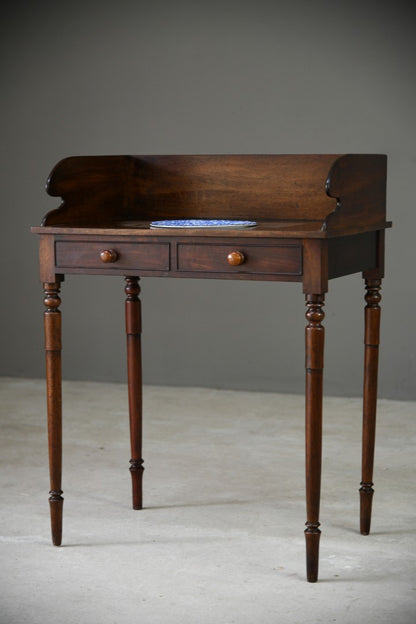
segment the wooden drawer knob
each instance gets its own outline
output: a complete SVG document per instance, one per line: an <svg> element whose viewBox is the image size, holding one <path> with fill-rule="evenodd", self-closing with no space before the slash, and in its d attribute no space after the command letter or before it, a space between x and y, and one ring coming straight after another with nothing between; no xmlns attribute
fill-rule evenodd
<svg viewBox="0 0 416 624"><path fill-rule="evenodd" d="M228 263L232 266L238 266L244 263L245 259L244 254L240 251L233 251L228 254L227 259Z"/></svg>
<svg viewBox="0 0 416 624"><path fill-rule="evenodd" d="M118 254L115 250L111 249L107 250L103 250L100 254L100 258L103 263L111 263L116 262L118 258Z"/></svg>

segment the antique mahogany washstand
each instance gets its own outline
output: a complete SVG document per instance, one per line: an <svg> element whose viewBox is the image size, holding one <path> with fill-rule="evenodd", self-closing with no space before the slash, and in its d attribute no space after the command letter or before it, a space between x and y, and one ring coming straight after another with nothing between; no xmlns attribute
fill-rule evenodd
<svg viewBox="0 0 416 624"><path fill-rule="evenodd" d="M324 299L329 279L362 271L366 287L363 409L362 476L360 491L360 530L363 535L369 534L372 501L380 314L380 291L384 268L384 230L391 225L386 219L386 155L212 155L178 156L84 156L66 158L57 164L50 175L47 186L48 194L62 197L61 205L46 215L41 226L31 228L40 241L40 278L44 286L44 312L50 480L50 506L53 544L61 545L63 500L61 486L62 437L61 412L61 339L60 286L65 274L119 275L125 277L129 412L131 444L131 471L134 509L142 509L142 430L141 325L139 276L233 279L301 282L306 300L305 364L306 374L306 553L308 582L316 582L318 577L322 425L322 389L324 354ZM255 227L229 229L215 228L152 229L151 221L164 219L223 219L256 221Z"/></svg>

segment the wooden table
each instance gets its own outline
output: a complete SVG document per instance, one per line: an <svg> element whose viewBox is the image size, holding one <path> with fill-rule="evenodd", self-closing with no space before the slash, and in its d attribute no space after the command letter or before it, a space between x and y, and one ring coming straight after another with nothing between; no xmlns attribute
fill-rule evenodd
<svg viewBox="0 0 416 624"><path fill-rule="evenodd" d="M373 491L373 478L380 312L380 291L384 268L384 230L391 225L386 219L386 157L382 155L203 155L197 156L111 156L71 157L58 162L48 179L47 192L63 199L60 206L46 215L41 226L32 228L40 243L40 278L44 285L46 370L50 476L50 504L53 544L61 545L63 500L61 486L62 432L61 423L61 339L60 286L65 274L118 275L125 277L129 412L131 439L131 471L134 509L142 509L142 393L140 340L141 328L139 276L281 281L302 283L306 301L305 367L306 371L306 528L307 580L314 583L318 577L322 420L322 386L324 359L324 299L330 279L362 271L366 286L363 433L360 528L362 534L369 534ZM157 219L248 219L257 221L257 227L227 230L221 229L151 229L150 222Z"/></svg>

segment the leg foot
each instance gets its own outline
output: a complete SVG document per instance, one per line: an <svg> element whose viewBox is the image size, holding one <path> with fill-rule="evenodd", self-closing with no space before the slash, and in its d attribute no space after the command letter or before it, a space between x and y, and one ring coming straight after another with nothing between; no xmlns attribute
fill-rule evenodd
<svg viewBox="0 0 416 624"><path fill-rule="evenodd" d="M372 487L373 483L365 483L361 482L360 493L360 533L363 535L368 535L370 532L371 520L372 506L372 502L374 491Z"/></svg>
<svg viewBox="0 0 416 624"><path fill-rule="evenodd" d="M310 582L317 582L318 578L319 560L319 543L321 532L319 529L319 522L315 523L310 523L306 522L307 527L305 531L306 547L306 559L307 581Z"/></svg>
<svg viewBox="0 0 416 624"><path fill-rule="evenodd" d="M142 459L130 459L130 470L132 481L132 496L133 504L132 506L134 510L142 509L142 480L144 468Z"/></svg>
<svg viewBox="0 0 416 624"><path fill-rule="evenodd" d="M54 546L60 546L62 542L62 531L63 509L63 503L64 499L61 495L63 491L52 491L51 489L49 500L51 522L51 526L52 542Z"/></svg>

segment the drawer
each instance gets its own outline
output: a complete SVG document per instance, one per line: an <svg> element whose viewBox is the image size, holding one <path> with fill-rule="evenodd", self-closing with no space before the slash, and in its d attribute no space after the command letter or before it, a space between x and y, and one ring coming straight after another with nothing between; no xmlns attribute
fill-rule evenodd
<svg viewBox="0 0 416 624"><path fill-rule="evenodd" d="M179 243L177 250L177 271L213 272L224 273L241 273L277 275L302 275L302 250L301 245L270 245L230 244L205 244Z"/></svg>
<svg viewBox="0 0 416 624"><path fill-rule="evenodd" d="M170 267L170 243L142 243L112 242L111 240L105 243L101 242L57 241L55 251L56 267L60 268L120 270L127 269L168 271Z"/></svg>

